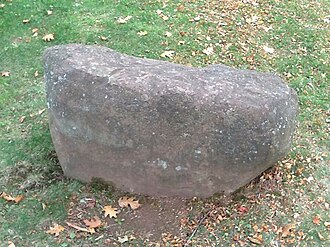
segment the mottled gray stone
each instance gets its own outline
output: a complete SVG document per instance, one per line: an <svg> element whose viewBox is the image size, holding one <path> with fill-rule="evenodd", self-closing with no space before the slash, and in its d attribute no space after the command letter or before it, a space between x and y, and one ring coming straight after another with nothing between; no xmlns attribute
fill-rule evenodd
<svg viewBox="0 0 330 247"><path fill-rule="evenodd" d="M85 181L89 181L93 178L99 178L112 183L121 189L137 193L160 196L206 197L218 192L232 192L244 185L273 165L289 151L297 113L297 98L295 92L291 89L278 77L272 74L246 70L240 70L221 65L214 65L203 68L193 68L167 62L123 55L105 47L74 45L64 45L47 49L44 56L47 98L51 134L59 160L65 175Z"/></svg>

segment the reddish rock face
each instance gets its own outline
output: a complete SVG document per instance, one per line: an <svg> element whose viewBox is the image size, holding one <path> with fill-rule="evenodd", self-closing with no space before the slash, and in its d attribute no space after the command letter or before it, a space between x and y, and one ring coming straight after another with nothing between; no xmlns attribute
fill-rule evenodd
<svg viewBox="0 0 330 247"><path fill-rule="evenodd" d="M271 74L230 68L222 65L215 65L203 68L192 68L167 62L133 57L121 54L104 47L76 45L64 45L47 49L44 56L47 98L51 134L59 160L65 175L84 181L89 181L93 178L100 178L126 191L156 196L208 197L217 192L232 192L244 185L281 159L289 150L297 113L297 98L295 92L282 82L280 78Z"/></svg>

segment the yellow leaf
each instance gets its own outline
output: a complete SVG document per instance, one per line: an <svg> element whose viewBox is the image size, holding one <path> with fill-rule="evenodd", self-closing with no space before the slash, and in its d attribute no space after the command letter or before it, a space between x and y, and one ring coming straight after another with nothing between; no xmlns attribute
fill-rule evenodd
<svg viewBox="0 0 330 247"><path fill-rule="evenodd" d="M2 73L1 71L1 76L5 77L9 77L10 76L10 72L8 71L3 71Z"/></svg>
<svg viewBox="0 0 330 247"><path fill-rule="evenodd" d="M48 34L44 36L43 37L42 39L47 42L52 41L50 40L54 40L54 34Z"/></svg>
<svg viewBox="0 0 330 247"><path fill-rule="evenodd" d="M104 212L104 217L110 216L108 217L112 218L117 218L117 215L119 212L117 208L113 208L110 204L110 206L104 206L103 210Z"/></svg>
<svg viewBox="0 0 330 247"><path fill-rule="evenodd" d="M66 229L62 226L55 223L52 228L51 226L50 229L47 231L46 232L50 234L54 234L56 236L60 236L58 235Z"/></svg>
<svg viewBox="0 0 330 247"><path fill-rule="evenodd" d="M137 199L136 201L134 197L130 197L124 196L125 197L121 197L118 201L119 206L122 208L124 207L127 208L129 207L134 210L140 207L141 205Z"/></svg>

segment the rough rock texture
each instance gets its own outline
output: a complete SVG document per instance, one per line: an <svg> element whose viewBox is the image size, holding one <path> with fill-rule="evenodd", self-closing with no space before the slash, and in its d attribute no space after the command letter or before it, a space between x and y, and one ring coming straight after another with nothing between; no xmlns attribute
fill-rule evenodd
<svg viewBox="0 0 330 247"><path fill-rule="evenodd" d="M59 160L65 175L85 181L90 181L95 177L111 182L119 188L131 192L160 196L206 197L218 192L232 192L244 185L281 159L289 151L297 112L297 98L295 92L282 82L280 78L272 74L236 69L221 65L214 65L203 68L192 68L167 62L133 57L121 54L104 47L76 45L66 45L48 48L44 55L47 97L51 134Z"/></svg>

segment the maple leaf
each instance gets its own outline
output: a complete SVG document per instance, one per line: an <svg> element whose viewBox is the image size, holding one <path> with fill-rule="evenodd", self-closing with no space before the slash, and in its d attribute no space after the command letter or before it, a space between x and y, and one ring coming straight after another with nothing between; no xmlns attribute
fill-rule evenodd
<svg viewBox="0 0 330 247"><path fill-rule="evenodd" d="M146 31L139 31L137 34L140 36L145 36L149 33Z"/></svg>
<svg viewBox="0 0 330 247"><path fill-rule="evenodd" d="M42 39L47 42L51 42L49 41L54 40L54 34L46 34L45 37L44 35Z"/></svg>
<svg viewBox="0 0 330 247"><path fill-rule="evenodd" d="M95 216L89 220L86 219L82 221L85 223L86 227L87 226L90 228L97 228L101 226L102 224L102 223L98 216Z"/></svg>
<svg viewBox="0 0 330 247"><path fill-rule="evenodd" d="M169 51L165 51L159 56L166 58L164 57L172 58L174 56L175 52L176 51L170 50Z"/></svg>
<svg viewBox="0 0 330 247"><path fill-rule="evenodd" d="M128 16L126 17L120 17L117 19L117 23L122 24L124 24L128 22L132 17L133 16Z"/></svg>
<svg viewBox="0 0 330 247"><path fill-rule="evenodd" d="M110 204L110 206L104 206L103 210L104 212L104 217L107 217L109 215L110 218L117 218L117 215L119 212L117 208L113 208Z"/></svg>
<svg viewBox="0 0 330 247"><path fill-rule="evenodd" d="M124 207L127 208L129 207L134 210L140 207L141 205L138 200L137 201L134 197L130 197L124 196L125 197L121 197L118 201L119 206L122 208Z"/></svg>
<svg viewBox="0 0 330 247"><path fill-rule="evenodd" d="M3 71L2 73L1 71L1 76L5 77L9 77L10 76L10 72L8 71Z"/></svg>
<svg viewBox="0 0 330 247"><path fill-rule="evenodd" d="M60 235L59 234L65 230L66 229L62 226L56 223L51 227L50 228L48 231L45 231L50 234L54 234L56 237Z"/></svg>
<svg viewBox="0 0 330 247"><path fill-rule="evenodd" d="M312 221L313 221L314 224L319 225L320 225L320 216L316 215L317 216L314 216Z"/></svg>

